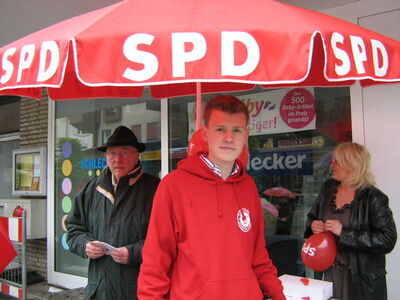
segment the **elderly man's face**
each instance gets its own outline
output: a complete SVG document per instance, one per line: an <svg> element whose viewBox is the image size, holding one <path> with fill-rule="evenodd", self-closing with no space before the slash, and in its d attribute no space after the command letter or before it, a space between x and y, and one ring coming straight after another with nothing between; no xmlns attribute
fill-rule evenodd
<svg viewBox="0 0 400 300"><path fill-rule="evenodd" d="M123 176L127 175L135 167L139 160L139 153L135 147L131 146L114 146L112 147L107 147L105 154L107 161L107 163L111 171L117 180L118 181Z"/></svg>

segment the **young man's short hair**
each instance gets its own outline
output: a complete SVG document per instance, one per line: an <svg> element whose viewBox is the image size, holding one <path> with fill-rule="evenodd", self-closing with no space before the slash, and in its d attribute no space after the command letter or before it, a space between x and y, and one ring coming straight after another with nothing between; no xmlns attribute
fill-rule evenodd
<svg viewBox="0 0 400 300"><path fill-rule="evenodd" d="M245 114L246 120L246 124L248 124L249 118L249 113L246 105L236 97L229 95L218 96L213 98L208 101L204 111L204 118L205 126L208 126L209 121L213 110L219 110L223 112L232 114L241 113Z"/></svg>

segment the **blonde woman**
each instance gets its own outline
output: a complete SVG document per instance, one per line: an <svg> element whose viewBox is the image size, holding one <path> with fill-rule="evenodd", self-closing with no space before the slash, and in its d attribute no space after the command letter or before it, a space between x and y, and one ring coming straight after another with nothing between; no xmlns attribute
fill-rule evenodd
<svg viewBox="0 0 400 300"><path fill-rule="evenodd" d="M395 246L397 235L392 213L389 207L389 198L375 186L374 178L370 170L370 155L366 147L356 143L349 142L338 145L332 155L332 178L325 182L308 216L305 235L306 238L315 233L330 231L336 236L337 256L334 265L324 272L324 280L333 282L334 298L346 300L387 300L385 261L385 254L389 253Z"/></svg>

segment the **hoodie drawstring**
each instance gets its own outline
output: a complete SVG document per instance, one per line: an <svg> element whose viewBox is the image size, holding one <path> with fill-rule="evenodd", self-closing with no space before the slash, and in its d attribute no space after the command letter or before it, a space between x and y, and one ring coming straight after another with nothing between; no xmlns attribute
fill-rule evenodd
<svg viewBox="0 0 400 300"><path fill-rule="evenodd" d="M243 221L247 218L246 217L244 213L243 208L240 202L240 200L238 196L236 184L236 182L233 182L234 192L234 196L235 194L236 201L238 205L242 215L242 219Z"/></svg>
<svg viewBox="0 0 400 300"><path fill-rule="evenodd" d="M218 212L218 217L222 217L222 212L220 196L221 194L221 184L219 180L217 178L217 202L218 210L217 214Z"/></svg>

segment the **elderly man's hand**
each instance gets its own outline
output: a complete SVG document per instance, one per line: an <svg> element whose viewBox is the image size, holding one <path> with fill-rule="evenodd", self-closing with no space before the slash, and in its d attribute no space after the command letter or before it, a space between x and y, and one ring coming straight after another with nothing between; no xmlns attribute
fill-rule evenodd
<svg viewBox="0 0 400 300"><path fill-rule="evenodd" d="M88 242L86 245L86 254L89 258L94 259L96 259L102 257L104 254L105 256L105 249L102 247L96 245L91 242Z"/></svg>
<svg viewBox="0 0 400 300"><path fill-rule="evenodd" d="M121 247L117 249L119 250L117 251L113 251L112 250L111 255L114 261L120 264L127 264L129 259L129 253L127 248L125 247Z"/></svg>

